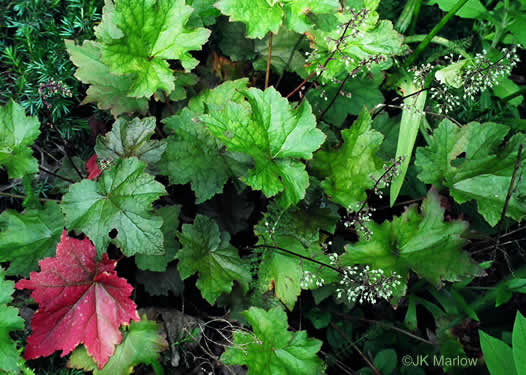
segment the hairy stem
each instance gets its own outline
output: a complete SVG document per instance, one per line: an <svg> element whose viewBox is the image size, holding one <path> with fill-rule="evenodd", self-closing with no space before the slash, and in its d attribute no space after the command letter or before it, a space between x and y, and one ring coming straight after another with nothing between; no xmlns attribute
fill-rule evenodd
<svg viewBox="0 0 526 375"><path fill-rule="evenodd" d="M265 84L265 89L269 88L268 87L269 80L270 74L271 61L272 53L273 33L271 32L270 31L269 40L268 54L267 61L266 73Z"/></svg>

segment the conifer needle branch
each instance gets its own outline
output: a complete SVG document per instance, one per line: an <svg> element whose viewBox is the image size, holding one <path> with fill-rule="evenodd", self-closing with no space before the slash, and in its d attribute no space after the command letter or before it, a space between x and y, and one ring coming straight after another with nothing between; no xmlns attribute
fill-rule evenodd
<svg viewBox="0 0 526 375"><path fill-rule="evenodd" d="M330 269L343 275L343 271L335 267L317 260L311 258L294 252L280 247L278 246L268 245L262 244L264 245L255 245L250 247L254 249L257 248L266 248L283 251L284 252L291 255L298 257L302 259L307 260Z"/></svg>
<svg viewBox="0 0 526 375"><path fill-rule="evenodd" d="M514 187L517 174L521 164L521 158L522 154L523 144L520 144L518 150L517 157L509 187L504 205L499 222L498 227L497 237L495 243L495 250L499 247L500 241L502 226L509 204L512 195L514 191Z"/></svg>
<svg viewBox="0 0 526 375"><path fill-rule="evenodd" d="M46 169L46 168L39 166L39 169L44 172L55 177L71 183L75 183L76 182L70 179L59 175L51 171Z"/></svg>
<svg viewBox="0 0 526 375"><path fill-rule="evenodd" d="M270 76L270 72L271 62L272 52L273 34L274 33L270 32L269 39L268 53L267 60L266 74L265 83L265 89L269 88L268 87L269 80Z"/></svg>

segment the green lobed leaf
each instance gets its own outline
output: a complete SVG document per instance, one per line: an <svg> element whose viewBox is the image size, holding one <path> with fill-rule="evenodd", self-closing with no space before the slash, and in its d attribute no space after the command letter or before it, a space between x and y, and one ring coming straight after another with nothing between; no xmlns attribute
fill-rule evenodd
<svg viewBox="0 0 526 375"><path fill-rule="evenodd" d="M345 246L346 252L340 258L341 266L351 266L355 264L367 264L376 269L382 269L388 275L394 272L402 276L402 283L394 292L395 301L405 293L410 270L414 271L419 277L425 279L439 289L444 281L459 281L464 277L483 276L484 272L461 247L467 242L460 236L467 228L467 223L459 220L443 222L444 210L440 204L440 198L435 190L431 189L422 204L420 214L416 205L409 206L403 214L381 224L371 222L366 224L368 228L373 234L368 242L362 233L359 242Z"/></svg>
<svg viewBox="0 0 526 375"><path fill-rule="evenodd" d="M136 322L132 321L121 343L116 347L115 352L103 368L100 371L92 358L88 353L84 346L78 348L71 354L66 367L93 371L93 375L127 375L131 373L134 367L140 364L151 364L159 360L160 353L168 348L168 344L164 338L159 334L160 327L155 321L143 320Z"/></svg>
<svg viewBox="0 0 526 375"><path fill-rule="evenodd" d="M511 348L505 343L487 334L483 331L479 329L480 343L481 349L483 353L485 363L489 370L491 375L518 375L514 364L514 360Z"/></svg>
<svg viewBox="0 0 526 375"><path fill-rule="evenodd" d="M18 371L18 361L20 360L20 356L17 350L15 342L9 336L10 332L24 329L25 322L18 314L18 309L7 305L12 301L12 295L14 291L14 282L5 280L4 275L4 271L0 266L0 371L12 372L17 373Z"/></svg>
<svg viewBox="0 0 526 375"><path fill-rule="evenodd" d="M333 14L339 11L341 7L340 0L283 0L283 10L285 17L285 22L284 22L288 29L292 30L298 33L304 33L311 30L314 27L311 16L313 14L319 15L326 14Z"/></svg>
<svg viewBox="0 0 526 375"><path fill-rule="evenodd" d="M254 333L249 333L245 331L234 331L234 342L231 347L227 347L221 358L226 364L237 365L245 365L249 368L247 375L319 375L323 370L323 363L316 354L321 348L321 341L308 337L306 331L289 332L288 328L287 315L279 308L274 308L268 311L253 307L243 313L243 315L251 325Z"/></svg>
<svg viewBox="0 0 526 375"><path fill-rule="evenodd" d="M154 117L148 117L143 119L135 118L130 120L123 118L119 118L113 125L112 130L105 135L97 137L97 141L95 147L95 151L98 157L109 160L113 160L136 157L148 164L152 164L159 161L166 148L166 141L149 140L155 131L156 123Z"/></svg>
<svg viewBox="0 0 526 375"><path fill-rule="evenodd" d="M196 203L202 203L223 191L223 187L230 177L245 175L251 162L245 155L226 151L224 145L209 133L207 129L197 120L198 115L184 107L182 112L163 120L166 125L166 129L175 135L168 137L168 144L167 149L159 165L160 173L169 177L171 184L182 184L191 183L191 187L196 196Z"/></svg>
<svg viewBox="0 0 526 375"><path fill-rule="evenodd" d="M128 256L136 254L155 254L159 255L164 253L163 236L161 229L162 218L153 214L151 204L166 193L163 185L155 181L153 177L144 172L146 164L134 157L127 159L118 159L112 168L104 172L97 182L89 180L85 180L70 186L68 193L63 196L61 207L66 219L66 226L69 230L74 229L85 233L93 242L99 256L105 252L108 245L111 241L121 249L124 254ZM114 228L118 232L115 238L111 239L109 234Z"/></svg>
<svg viewBox="0 0 526 375"><path fill-rule="evenodd" d="M276 33L282 23L283 11L278 4L271 5L267 0L253 0L249 2L241 0L220 0L214 5L225 15L230 16L230 21L239 21L244 23L247 28L247 37L253 39L257 38L261 39L269 32Z"/></svg>
<svg viewBox="0 0 526 375"><path fill-rule="evenodd" d="M245 291L248 291L251 276L246 263L239 257L238 252L229 242L230 238L229 232L220 232L219 228L213 220L205 216L197 215L193 224L183 224L181 233L176 234L182 246L181 250L176 254L179 260L178 269L183 281L198 271L199 278L196 284L204 298L211 304L215 303L216 299L223 293L231 292L234 280L238 281Z"/></svg>
<svg viewBox="0 0 526 375"><path fill-rule="evenodd" d="M111 0L107 0L104 12L108 14L103 19L97 31L97 35L101 48L102 60L109 68L112 74L132 76L132 83L128 96L135 97L149 97L158 90L162 90L169 94L175 88L173 72L170 68L167 60L180 60L186 71L193 69L199 62L189 54L191 50L199 50L208 39L210 31L203 28L189 28L185 25L193 12L193 8L186 5L184 0L116 0L113 7ZM109 3L111 7L107 8Z"/></svg>
<svg viewBox="0 0 526 375"><path fill-rule="evenodd" d="M166 271L168 264L172 261L176 259L176 254L180 247L175 234L179 226L179 216L181 209L181 205L175 205L171 206L165 206L156 210L156 214L162 218L163 222L161 228L163 235L165 252L163 255L141 254L136 254L134 259L136 264L139 269L157 272L162 272Z"/></svg>
<svg viewBox="0 0 526 375"><path fill-rule="evenodd" d="M82 46L76 45L72 40L65 40L66 48L73 63L78 69L75 73L75 77L84 83L90 85L86 92L87 94L82 103L97 103L97 107L102 110L109 109L114 117L118 116L125 113L132 113L136 112L144 114L148 111L148 101L144 98L134 98L128 96L132 85L133 79L131 75L115 75L111 74L109 69L101 60L101 45L93 41L84 41Z"/></svg>
<svg viewBox="0 0 526 375"><path fill-rule="evenodd" d="M248 100L252 109L252 114L246 105L233 103L228 103L224 110L200 117L213 135L223 142L230 151L244 153L254 158L255 168L250 170L248 176L241 179L255 190L262 190L267 197L271 197L283 191L280 201L283 207L287 207L303 199L309 183L305 165L297 159L312 159L312 153L320 147L326 137L316 126L316 122L308 102L303 103L293 111L287 101L272 87L264 91L253 88L242 92Z"/></svg>
<svg viewBox="0 0 526 375"><path fill-rule="evenodd" d="M53 257L58 243L64 227L64 218L59 206L56 202L47 201L42 209L26 209L22 214L12 210L4 210L0 216L0 262L10 262L9 267L5 273L9 275L15 275L28 276L30 272L38 269L38 261L47 257Z"/></svg>
<svg viewBox="0 0 526 375"><path fill-rule="evenodd" d="M511 137L502 148L501 144L509 131L509 126L493 123L470 123L460 128L447 120L443 120L435 130L427 147L417 149L415 165L419 170L418 178L423 182L449 188L451 196L460 204L473 199L477 200L478 210L490 225L495 226L500 219L516 162L519 145L526 144L526 138L523 133L518 133ZM526 191L526 183L518 177L515 182L515 190L510 199L506 215L518 221L526 214L526 203L523 198ZM521 162L526 161L526 153L522 152ZM466 157L459 157L464 153Z"/></svg>
<svg viewBox="0 0 526 375"><path fill-rule="evenodd" d="M31 146L40 133L39 128L40 124L37 117L26 117L24 109L11 99L5 106L0 106L0 166L5 166L8 171L8 175L10 179L23 177L24 175L38 172L38 162L32 155L32 151Z"/></svg>
<svg viewBox="0 0 526 375"><path fill-rule="evenodd" d="M191 5L194 10L188 22L187 26L192 27L209 26L215 24L217 18L220 14L218 9L214 8L214 3L218 0L187 0L187 5Z"/></svg>
<svg viewBox="0 0 526 375"><path fill-rule="evenodd" d="M206 89L199 93L199 95L193 97L189 100L188 107L190 110L198 114L203 114L215 111L223 110L227 103L231 101L238 103L242 101L244 97L240 91L246 89L248 85L248 78L241 78L241 79L225 82L212 89Z"/></svg>
<svg viewBox="0 0 526 375"><path fill-rule="evenodd" d="M332 201L341 204L344 208L354 207L367 198L366 191L375 185L375 180L381 176L383 162L376 156L383 139L382 134L371 129L372 118L365 107L358 118L350 128L342 131L343 144L338 149L329 151L320 151L316 153L310 165L315 175L323 179L321 186Z"/></svg>

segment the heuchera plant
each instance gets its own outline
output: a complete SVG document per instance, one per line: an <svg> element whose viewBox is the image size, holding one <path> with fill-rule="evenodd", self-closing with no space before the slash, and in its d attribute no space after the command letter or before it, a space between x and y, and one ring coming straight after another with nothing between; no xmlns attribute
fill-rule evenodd
<svg viewBox="0 0 526 375"><path fill-rule="evenodd" d="M526 214L526 179L522 175L526 158L524 126L468 117L464 125L448 115L460 104L459 96L469 100L494 86L508 93L513 85L505 80L517 62L517 48L499 49L492 45L492 53L472 54L435 35L467 2L436 0L446 15L428 35L416 38L420 43L412 55L402 32L408 28L407 14L419 15L414 1L409 1L397 25L379 15L380 0L106 0L93 40L64 42L77 79L88 87L82 104L92 103L93 111L110 119L111 130L95 139L93 150L74 156L66 145L49 153L39 141L41 122L12 100L0 107L0 165L25 195L0 191L0 195L22 200L23 212L7 209L0 214L0 261L8 266L0 271L0 354L0 371L17 371L20 359L10 334L23 329L22 320L12 305L13 284L4 277L17 277L16 290L29 290L37 305L23 357L29 360L61 351L62 357L72 353L67 365L99 374L128 374L138 364L152 364L158 374L160 353L170 345L172 363L185 342L204 340L223 347L221 353L201 347L213 367L218 363L247 366L249 375L319 375L331 363L320 358L322 343L287 317L287 312L304 310L300 297L308 293L316 307L306 312L316 329L331 329L330 346L345 339L355 346L352 336L333 321L359 304L381 304L384 309L409 307L404 324L413 331L417 328L416 304L430 309L441 331L424 343L448 340L438 351L460 346L443 329L452 310L479 319L459 291L474 279L486 275L480 260L465 250L467 230L484 226L501 236L502 222L520 222ZM141 296L182 295L190 282L200 304L228 310L215 341L206 336L201 322L202 338L184 331L175 340L146 317L140 317L131 295L138 282ZM435 64L411 66L431 42L446 46L446 51L428 56ZM446 305L445 312L409 292L415 283ZM116 275L116 262L107 253L129 259L129 281ZM503 22L495 35L506 34L506 43L517 43L524 33L505 28ZM34 190L34 184L45 176L55 183L48 196ZM461 16L474 18L488 10L475 0ZM390 211L401 194L413 198L403 211ZM471 221L450 208L472 202ZM404 95L386 102L380 87ZM437 291L449 284L462 285L445 296ZM463 58L454 60L441 58L460 48ZM380 373L370 361L360 352L370 367ZM448 110L432 112L437 105Z"/></svg>

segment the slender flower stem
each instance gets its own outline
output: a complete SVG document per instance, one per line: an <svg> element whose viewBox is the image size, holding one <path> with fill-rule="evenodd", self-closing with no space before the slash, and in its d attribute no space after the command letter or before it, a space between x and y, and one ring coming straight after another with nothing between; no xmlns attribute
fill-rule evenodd
<svg viewBox="0 0 526 375"><path fill-rule="evenodd" d="M336 323L330 322L331 326L348 342L349 342L351 346L355 349L373 371L376 375L382 375L379 371L367 357L358 347L345 333L342 329L335 324Z"/></svg>
<svg viewBox="0 0 526 375"><path fill-rule="evenodd" d="M269 88L268 87L269 80L270 74L271 61L272 53L273 33L271 32L270 31L269 40L268 54L267 61L266 75L265 82L265 89Z"/></svg>
<svg viewBox="0 0 526 375"><path fill-rule="evenodd" d="M411 65L412 65L419 56L427 47L438 33L449 21L467 2L469 0L459 0L454 6L429 33L424 39L416 48L403 65L403 69L407 69Z"/></svg>
<svg viewBox="0 0 526 375"><path fill-rule="evenodd" d="M337 46L333 50L329 57L326 60L323 65L319 75L314 82L316 82L323 72L329 63L333 58L335 54L339 49L339 45L344 41L345 35L349 28L352 22L347 22L342 34L338 40ZM285 97L288 99L303 87L316 73L316 71L314 71L298 86L290 93ZM311 83L307 91L311 89L313 83ZM301 102L305 96L306 96L307 92L303 96Z"/></svg>
<svg viewBox="0 0 526 375"><path fill-rule="evenodd" d="M512 195L514 191L515 180L516 180L518 170L521 164L521 159L523 147L523 144L520 144L518 151L515 165L510 183L504 205L499 222L498 227L497 237L495 243L495 249L497 249L500 243L500 240L502 228L502 224L504 220L509 204Z"/></svg>
<svg viewBox="0 0 526 375"><path fill-rule="evenodd" d="M44 172L55 177L71 183L75 183L76 182L70 179L59 175L47 169L40 166L39 165L39 169Z"/></svg>
<svg viewBox="0 0 526 375"><path fill-rule="evenodd" d="M329 104L319 117L319 121L321 121L325 115L335 102L340 94L340 93L344 86L347 80L350 78L351 74L352 73L348 73L344 80L341 83L336 92L336 93Z"/></svg>
<svg viewBox="0 0 526 375"><path fill-rule="evenodd" d="M319 261L300 254L291 251L277 246L267 245L256 245L252 246L253 249L258 248L267 248L272 249L279 250L291 255L298 257L302 259L307 260L325 267L329 268L338 273L343 274L343 271L333 266Z"/></svg>

